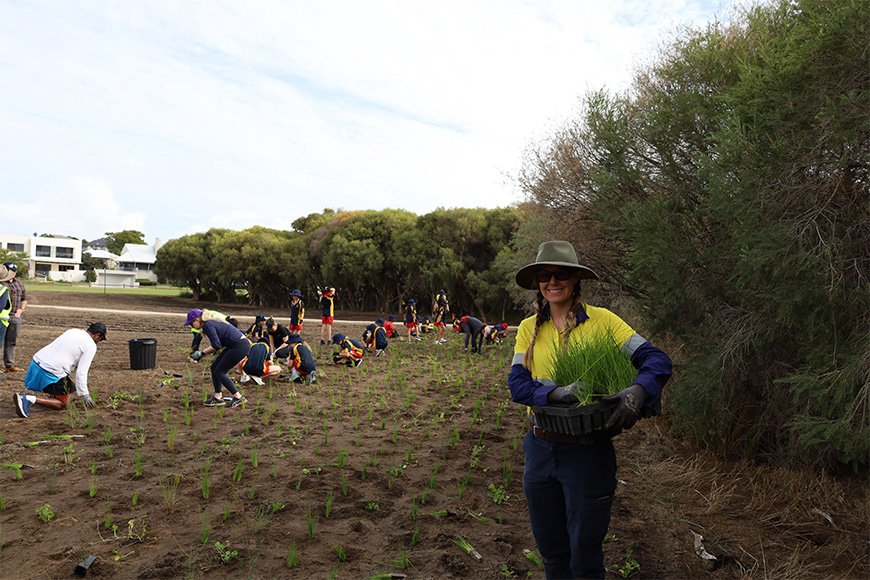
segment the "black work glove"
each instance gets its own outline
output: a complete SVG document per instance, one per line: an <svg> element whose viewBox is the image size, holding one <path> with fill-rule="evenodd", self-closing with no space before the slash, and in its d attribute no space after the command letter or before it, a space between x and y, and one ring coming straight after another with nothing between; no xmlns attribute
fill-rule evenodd
<svg viewBox="0 0 870 580"><path fill-rule="evenodd" d="M631 429L640 417L642 407L646 397L646 390L641 384L633 384L633 385L615 394L603 398L604 401L610 401L617 400L619 403L605 426L605 429Z"/></svg>
<svg viewBox="0 0 870 580"><path fill-rule="evenodd" d="M578 393L582 388L582 383L578 381L568 386L562 387L557 387L547 395L547 400L548 404L575 404L579 403Z"/></svg>
<svg viewBox="0 0 870 580"><path fill-rule="evenodd" d="M84 403L86 407L91 408L96 407L96 404L92 398L89 394L84 394L86 395L81 395L81 398Z"/></svg>

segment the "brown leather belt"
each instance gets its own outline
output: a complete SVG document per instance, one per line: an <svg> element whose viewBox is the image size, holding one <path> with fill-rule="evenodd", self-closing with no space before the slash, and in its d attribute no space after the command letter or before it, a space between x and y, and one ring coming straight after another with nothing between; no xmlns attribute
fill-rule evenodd
<svg viewBox="0 0 870 580"><path fill-rule="evenodd" d="M594 444L594 440L593 436L589 434L573 435L544 430L534 426L530 426L530 432L536 437L547 441L563 443L569 443L586 445L590 445Z"/></svg>

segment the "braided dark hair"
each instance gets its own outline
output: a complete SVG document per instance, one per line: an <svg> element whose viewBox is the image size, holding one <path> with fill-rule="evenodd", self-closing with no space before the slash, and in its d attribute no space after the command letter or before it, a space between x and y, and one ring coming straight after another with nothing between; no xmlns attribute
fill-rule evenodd
<svg viewBox="0 0 870 580"><path fill-rule="evenodd" d="M536 313L535 326L529 346L523 356L523 365L526 369L531 370L531 366L534 355L533 353L536 339L540 328L544 321L543 316L543 305L544 301L543 294L538 290L536 294L536 304L535 302Z"/></svg>
<svg viewBox="0 0 870 580"><path fill-rule="evenodd" d="M531 366L534 356L534 347L539 330L544 321L543 312L544 300L543 295L539 289L536 295L536 304L535 302L536 313L535 326L529 346L523 356L523 365L526 369L531 370ZM572 292L573 302L568 314L565 327L563 332L564 336L563 349L567 346L570 333L577 325L577 315L582 304L580 284L579 279L575 284Z"/></svg>

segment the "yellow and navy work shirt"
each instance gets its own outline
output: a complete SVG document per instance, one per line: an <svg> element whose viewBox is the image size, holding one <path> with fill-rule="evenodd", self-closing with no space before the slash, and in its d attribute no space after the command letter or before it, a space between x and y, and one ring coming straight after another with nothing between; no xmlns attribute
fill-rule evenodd
<svg viewBox="0 0 870 580"><path fill-rule="evenodd" d="M644 405L651 406L658 400L662 388L672 374L671 359L662 351L652 345L615 314L606 309L583 304L577 315L577 324L570 332L569 341L581 343L599 334L612 334L617 345L638 371L633 383L642 385L648 393ZM547 406L547 395L557 386L549 375L555 349L564 343L564 336L551 321L548 303L542 313L545 319L535 340L531 369L526 369L522 363L523 357L531 342L535 327L535 315L523 320L519 327L508 383L513 401L530 406Z"/></svg>
<svg viewBox="0 0 870 580"><path fill-rule="evenodd" d="M389 345L387 338L385 327L377 325L374 331L374 341L376 349L385 349Z"/></svg>
<svg viewBox="0 0 870 580"><path fill-rule="evenodd" d="M262 377L268 370L267 364L270 359L271 354L271 350L269 345L263 342L258 342L252 345L242 367L243 373L253 376Z"/></svg>
<svg viewBox="0 0 870 580"><path fill-rule="evenodd" d="M364 348L362 344L355 340L346 337L339 343L340 351L349 353L356 358L362 358L364 353Z"/></svg>
<svg viewBox="0 0 870 580"><path fill-rule="evenodd" d="M437 324L444 323L446 319L446 314L449 310L449 303L447 298L445 294L439 294L436 298L436 306L434 316L434 323Z"/></svg>
<svg viewBox="0 0 870 580"><path fill-rule="evenodd" d="M405 308L404 315L404 320L405 324L414 324L417 320L416 309L415 305L408 304Z"/></svg>
<svg viewBox="0 0 870 580"><path fill-rule="evenodd" d="M0 283L0 322L4 327L8 327L10 323L10 319L12 308L12 302L8 288L4 285Z"/></svg>
<svg viewBox="0 0 870 580"><path fill-rule="evenodd" d="M295 343L292 347L288 357L291 361L291 365L300 373L304 374L308 374L315 370L316 370L316 362L310 350L302 343Z"/></svg>
<svg viewBox="0 0 870 580"><path fill-rule="evenodd" d="M325 293L320 297L320 302L322 313L321 312L322 317L334 317L334 294L330 292L329 293Z"/></svg>
<svg viewBox="0 0 870 580"><path fill-rule="evenodd" d="M266 337L267 331L265 327L265 323L260 324L255 322L250 328L248 328L245 334L252 342L258 342L262 339Z"/></svg>
<svg viewBox="0 0 870 580"><path fill-rule="evenodd" d="M303 324L305 308L304 307L304 302L300 299L291 302L290 309L290 319L289 326L302 326ZM326 315L331 316L332 314Z"/></svg>

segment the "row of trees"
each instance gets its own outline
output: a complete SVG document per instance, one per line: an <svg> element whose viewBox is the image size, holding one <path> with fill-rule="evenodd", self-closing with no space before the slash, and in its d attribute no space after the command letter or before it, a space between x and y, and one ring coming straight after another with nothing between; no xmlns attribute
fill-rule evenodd
<svg viewBox="0 0 870 580"><path fill-rule="evenodd" d="M621 95L600 91L586 95L580 115L530 153L518 181L544 214L561 216L560 222L541 217L547 229L574 241L591 266L641 302L647 327L682 343L686 364L680 368L668 400L677 428L727 455L742 457L791 457L866 466L870 452L870 179L870 78L867 5L863 0L779 0L743 9L728 22L717 22L701 30L688 30L659 52L654 63L639 72L631 88Z"/></svg>
<svg viewBox="0 0 870 580"><path fill-rule="evenodd" d="M510 292L511 276L499 267L512 252L510 242L519 225L521 212L515 208L493 209L440 209L421 216L402 210L343 212L330 209L295 220L290 231L255 227L241 231L214 229L168 241L157 252L157 275L163 279L177 281L192 289L195 300L211 296L219 301L234 301L237 288L246 290L247 299L251 304L281 306L289 304L288 292L297 287L312 300L318 287L333 286L339 290L340 308L398 313L406 300L414 298L425 312L439 289L446 289L455 310L500 319L516 314Z"/></svg>

